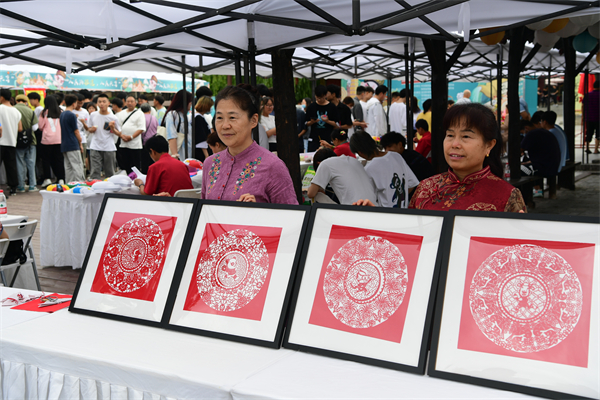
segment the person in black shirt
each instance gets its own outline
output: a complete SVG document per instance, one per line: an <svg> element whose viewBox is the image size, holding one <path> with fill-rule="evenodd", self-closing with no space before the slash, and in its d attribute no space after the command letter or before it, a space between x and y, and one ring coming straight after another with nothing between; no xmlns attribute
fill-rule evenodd
<svg viewBox="0 0 600 400"><path fill-rule="evenodd" d="M535 128L534 124L522 119L520 129L525 135L521 143L522 150L527 151L528 157L533 165L536 175L540 175L546 177L552 177L557 175L558 168L561 158L560 148L557 139L552 133L545 129Z"/></svg>
<svg viewBox="0 0 600 400"><path fill-rule="evenodd" d="M353 127L352 120L352 116L350 108L341 102L341 90L340 86L336 85L327 85L327 93L326 97L328 101L332 103L338 107L338 113L340 121L340 128L347 131Z"/></svg>
<svg viewBox="0 0 600 400"><path fill-rule="evenodd" d="M411 169L419 181L429 178L435 174L432 164L422 155L416 151L411 149L406 149L406 140L402 134L393 131L383 135L380 139L380 145L387 151L393 151L401 154L404 159Z"/></svg>
<svg viewBox="0 0 600 400"><path fill-rule="evenodd" d="M314 152L319 148L321 140L331 142L331 132L338 127L339 118L338 109L334 104L326 100L327 89L324 85L320 85L315 88L315 93L316 101L307 107L306 114L306 125L311 127L311 133L308 145L308 152Z"/></svg>

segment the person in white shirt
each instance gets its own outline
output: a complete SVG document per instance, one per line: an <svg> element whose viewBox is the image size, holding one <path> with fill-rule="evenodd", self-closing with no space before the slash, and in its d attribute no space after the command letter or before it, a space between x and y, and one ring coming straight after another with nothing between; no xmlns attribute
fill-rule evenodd
<svg viewBox="0 0 600 400"><path fill-rule="evenodd" d="M10 100L12 96L10 90L4 88L0 90L0 124L3 129L0 139L0 165L4 162L7 178L7 183L10 188L10 195L17 194L16 190L18 185L18 175L16 155L16 151L17 133L23 130L21 120L21 113L11 105Z"/></svg>
<svg viewBox="0 0 600 400"><path fill-rule="evenodd" d="M269 150L273 152L277 150L277 142L275 122L275 116L270 114L273 112L274 106L272 98L266 96L261 99L261 105L259 113L260 117L260 123L265 130L268 137L269 146Z"/></svg>
<svg viewBox="0 0 600 400"><path fill-rule="evenodd" d="M375 91L375 95L367 102L367 117L368 131L372 136L379 137L387 133L387 118L382 104L387 98L388 88L384 85L379 85Z"/></svg>
<svg viewBox="0 0 600 400"><path fill-rule="evenodd" d="M355 158L344 155L338 157L332 149L326 148L321 148L315 154L313 158L313 162L316 173L312 181L307 194L309 198L314 198L320 192L324 192L329 183L341 204L347 205L351 205L361 199L368 199L375 204L377 197L374 184L372 180L367 174L361 163Z"/></svg>
<svg viewBox="0 0 600 400"><path fill-rule="evenodd" d="M463 97L460 99L456 101L455 105L466 104L471 103L470 97L471 95L471 91L467 89L463 93Z"/></svg>
<svg viewBox="0 0 600 400"><path fill-rule="evenodd" d="M77 117L77 124L81 137L81 143L83 147L83 151L82 156L83 161L85 170L89 170L89 163L87 158L88 138L89 132L87 129L89 124L89 120L90 116L88 111L82 107L84 103L84 97L81 93L76 93L77 101L72 111Z"/></svg>
<svg viewBox="0 0 600 400"><path fill-rule="evenodd" d="M369 128L368 123L368 113L369 103L371 99L372 99L374 94L374 90L371 86L366 86L365 85L363 94L361 99L360 100L360 105L362 109L363 115L363 120L367 125L363 130L367 129Z"/></svg>
<svg viewBox="0 0 600 400"><path fill-rule="evenodd" d="M380 151L372 137L363 132L356 132L352 137L350 141L351 151L370 161L365 167L366 173L372 178L375 184L377 192L377 204L382 207L401 208L408 208L409 202L408 194L418 185L419 181L406 163L401 155L395 152L390 152Z"/></svg>
<svg viewBox="0 0 600 400"><path fill-rule="evenodd" d="M109 109L110 101L107 95L103 93L98 96L97 103L99 111L93 112L90 117L90 125L87 130L95 135L90 147L91 179L101 179L101 173L103 169L106 178L115 174L116 150L115 142L113 138L121 128L118 118Z"/></svg>
<svg viewBox="0 0 600 400"><path fill-rule="evenodd" d="M403 89L399 92L392 92L392 103L390 107L389 112L390 131L400 133L406 136L407 124L406 126L407 116L407 111L405 102L406 100L406 89Z"/></svg>
<svg viewBox="0 0 600 400"><path fill-rule="evenodd" d="M132 172L133 166L141 170L141 163L143 146L142 141L142 135L146 130L146 123L144 113L136 108L136 99L131 95L127 97L125 104L127 108L117 114L121 126L121 130L114 128L114 122L112 131L121 138L120 147L122 151L122 157L123 166L128 174Z"/></svg>

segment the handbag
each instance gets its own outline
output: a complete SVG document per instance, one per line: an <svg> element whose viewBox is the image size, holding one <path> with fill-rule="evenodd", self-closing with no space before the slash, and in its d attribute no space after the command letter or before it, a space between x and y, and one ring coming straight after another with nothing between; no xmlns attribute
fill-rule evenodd
<svg viewBox="0 0 600 400"><path fill-rule="evenodd" d="M33 113L31 119L29 128L22 131L18 132L17 136L17 140L16 147L20 149L25 149L32 145L33 141L33 133L32 129L34 117L35 117L35 113Z"/></svg>

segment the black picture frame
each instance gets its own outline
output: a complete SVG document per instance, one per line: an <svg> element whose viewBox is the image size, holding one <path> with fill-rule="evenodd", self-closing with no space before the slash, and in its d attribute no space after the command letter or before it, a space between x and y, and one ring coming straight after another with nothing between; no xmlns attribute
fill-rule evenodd
<svg viewBox="0 0 600 400"><path fill-rule="evenodd" d="M348 360L381 367L424 375L425 370L431 330L438 278L444 252L442 244L446 242L444 238L447 234L448 228L444 212L406 209L397 209L319 204L313 206L308 229L305 241L287 322L287 328L284 336L283 347L339 359ZM424 289L425 293L420 295L426 305L423 311L421 326L418 333L418 361L412 365L405 363L367 356L360 354L359 346L348 346L345 351L334 350L326 345L316 345L304 343L300 340L294 340L294 319L298 312L299 300L308 261L311 242L319 212L327 212L331 210L347 212L351 215L384 219L391 225L394 217L400 220L407 217L413 221L419 218L428 218L430 222L435 219L438 225L429 229L437 230L438 240L433 244L429 244L428 251L437 246L430 259L430 264L421 266L420 274L424 273L426 267L430 269L431 277L418 289ZM417 288L413 287L410 297L405 300L417 302ZM311 260L310 268L317 268ZM323 273L323 267L319 264L318 269ZM411 329L406 322L404 329ZM431 237L437 237L435 233L430 233ZM310 303L313 302L311 289ZM386 230L385 227L378 230Z"/></svg>
<svg viewBox="0 0 600 400"><path fill-rule="evenodd" d="M198 199L180 198L109 193L104 196L101 206L88 247L79 278L75 288L73 298L68 310L75 313L156 327L162 326L161 318L153 318L140 311L138 315L130 310L138 307L132 304L128 311L119 304L112 304L113 312L101 311L106 302L111 302L118 297L107 294L94 294L95 300L90 307L91 300L84 298L90 293L93 277L99 268L98 264L107 238L106 224L111 225L107 218L112 218L115 212L152 213L157 205L174 209L179 208L175 216L182 217L188 219L175 224L173 230L177 229L177 235L182 236L176 243L171 240L158 283L161 291L166 291L166 295L161 299L155 299L147 304L156 302L159 306L157 313L161 317L166 309L169 289L178 266L184 262L192 240L191 236L194 218L199 210ZM173 217L172 210L166 210L161 215ZM129 205L134 208L130 210L121 207ZM132 299L139 306L143 301ZM99 234L104 226L103 236ZM168 269L169 275L163 273ZM172 256L168 256L170 252L174 252Z"/></svg>
<svg viewBox="0 0 600 400"><path fill-rule="evenodd" d="M583 368L571 366L557 365L558 361L544 361L528 359L515 355L513 359L506 354L485 352L480 350L465 350L464 341L462 350L458 346L460 339L461 322L456 322L456 302L466 302L466 284L470 275L466 275L461 289L454 281L448 282L450 276L455 277L468 269L469 252L465 264L462 246L467 237L476 239L483 229L488 229L490 241L502 234L509 232L503 239L518 242L524 245L546 241L571 242L577 245L594 243L595 249L591 267L594 275L591 292L597 295L588 301L598 303L598 247L600 239L600 218L576 216L529 214L501 213L474 211L450 211L449 216L449 226L446 247L451 249L444 259L440 274L437 300L435 310L430 356L427 374L433 377L553 399L579 399L598 398L600 391L598 384L598 352L589 351L590 355L595 354L596 360L589 362L597 368L588 371L585 378L589 388L595 386L596 393L576 393L572 388L585 386L584 381ZM461 363L470 363L470 354L475 354L477 363L485 362L489 371L499 371L509 364L514 365L514 370L507 373L515 375L512 379L536 384L527 385L504 380L500 377L481 376L486 373L476 370L478 364L466 368L463 364L450 367L438 365L443 356L445 364L451 355ZM581 236L572 235L577 227L596 234L584 241L577 241ZM590 326L598 325L598 316L590 312ZM598 346L597 332L595 338L589 333L589 346ZM463 237L461 241L453 240L455 235ZM444 310L446 306L449 314L445 319ZM545 382L540 376L545 374L547 378ZM571 380L572 375L577 376L576 380ZM457 230L468 234L456 233ZM500 239L497 246L502 246ZM471 336L470 343L475 342Z"/></svg>
<svg viewBox="0 0 600 400"><path fill-rule="evenodd" d="M199 200L199 209L195 217L189 255L176 272L163 319L163 326L168 329L193 334L276 349L280 348L286 316L306 233L311 207L296 205L274 204L209 200ZM287 278L274 282L271 275L267 294L272 290L272 285L280 285L279 290L285 291L270 307L277 310L276 315L267 317L269 326L266 330L272 335L271 339L243 334L244 319L218 315L217 317L224 327L220 330L210 329L207 314L200 312L192 312L182 307L187 296L186 288L191 285L205 228L204 214L220 207L219 216L215 219L223 218L224 212L241 213L239 218L232 214L227 222L210 222L228 224L251 225L255 222L257 227L265 227L268 223L284 216L285 211L290 213L289 220L280 219L274 227L286 227L296 235L293 239L288 239L287 248L294 241L294 255L286 258ZM273 264L272 272L277 268L282 268ZM228 326L235 325L235 329L228 330ZM265 302L265 310L270 304ZM273 262L277 262L277 256Z"/></svg>

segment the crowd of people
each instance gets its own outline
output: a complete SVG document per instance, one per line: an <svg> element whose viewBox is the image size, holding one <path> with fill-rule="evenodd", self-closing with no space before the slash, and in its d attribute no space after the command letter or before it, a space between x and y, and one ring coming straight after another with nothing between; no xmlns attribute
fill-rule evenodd
<svg viewBox="0 0 600 400"><path fill-rule="evenodd" d="M9 89L0 89L0 157L5 167L10 194L39 191L54 182L58 184L81 182L109 177L120 171L130 175L135 168L145 175L155 161L149 148L144 149L149 140L155 136L163 136L168 146L167 154L182 160L186 152L191 157L191 139L184 145L183 140L186 123L191 133L192 127L189 111L193 101L196 112L194 130L197 157L203 160L210 155L209 137L213 132L210 111L213 106L212 91L207 87L200 87L194 96L188 92L178 91L167 108L163 96L154 94L151 106L146 95L120 92L111 97L104 93L93 94L86 89L72 93L55 92L42 99L39 93L19 94L14 99ZM221 150L222 142L213 136L212 145ZM183 103L187 94L187 108Z"/></svg>
<svg viewBox="0 0 600 400"><path fill-rule="evenodd" d="M191 182L181 161L186 153L191 155L191 134L185 139L185 128L194 135L197 158L203 161L202 198L211 199L297 204L298 200L288 171L277 155L277 130L275 121L273 90L263 86L240 85L223 88L214 101L209 87L199 88L195 95L179 90L167 107L162 96L154 95L152 107L146 96L120 93L111 98L105 93L93 94L85 90L70 94L55 93L46 97L42 107L39 94L18 95L14 100L7 89L0 91L1 154L11 194L46 187L55 178L57 183L82 181L112 176L119 170L129 174L136 169L149 176L146 181L134 180L142 194L173 195L177 190L191 188ZM506 142L491 109L470 101L470 91L466 90L458 101L449 107L444 120L444 157L450 169L435 176L431 156L431 99L424 101L420 109L416 98L408 95L406 89L391 93L391 106L384 108L389 91L386 86L358 86L355 97L343 97L340 85L319 86L315 88L315 100L300 98L296 107L297 130L300 151L313 153L314 177L306 193L311 200L325 195L342 204L376 205L381 207L446 209L458 208L506 211L525 211L520 192L504 182L502 157L506 152ZM524 173L551 177L557 174L569 159L566 135L556 123L555 112L538 112L530 116L525 103L521 110L522 160ZM406 146L407 106L412 109L415 146ZM190 110L193 105L196 113L193 133Z"/></svg>

